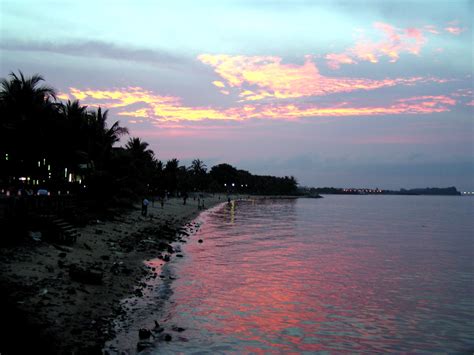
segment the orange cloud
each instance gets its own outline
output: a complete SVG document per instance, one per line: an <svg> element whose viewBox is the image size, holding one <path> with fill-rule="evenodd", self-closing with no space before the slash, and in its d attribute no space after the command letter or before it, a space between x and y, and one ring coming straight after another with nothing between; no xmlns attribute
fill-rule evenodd
<svg viewBox="0 0 474 355"><path fill-rule="evenodd" d="M245 120L254 118L263 119L296 119L306 117L321 117L391 115L406 114L425 114L448 111L457 103L453 98L446 96L423 96L401 99L388 106L368 106L358 107L343 103L334 106L285 104L285 103L274 104L270 103L248 104L227 108L198 107L186 106L182 104L180 98L158 95L142 88L133 87L128 88L109 90L86 90L82 91L76 88L70 88L70 95L76 98L81 97L85 104L93 103L115 110L117 115L133 117L134 122L146 119L155 123L166 122L213 120ZM135 106L139 104L146 106L136 109L132 109L131 105Z"/></svg>
<svg viewBox="0 0 474 355"><path fill-rule="evenodd" d="M301 117L338 116L369 116L388 115L411 114L429 114L449 111L451 106L455 105L456 101L446 96L423 96L397 100L394 104L386 106L347 107L312 107L300 108L293 105L282 107L277 107L265 110L266 117L276 117L292 119Z"/></svg>
<svg viewBox="0 0 474 355"><path fill-rule="evenodd" d="M241 88L239 95L243 101L255 101L265 99L283 99L313 96L321 96L338 93L345 93L360 90L371 90L399 85L413 85L417 83L429 81L439 81L439 79L417 77L376 80L363 78L333 77L325 76L321 74L310 56L306 56L305 62L301 65L288 63L283 63L282 58L274 56L240 56L202 54L197 57L202 63L212 66L216 72L226 81L229 86ZM333 61L344 60L344 57L334 56Z"/></svg>
<svg viewBox="0 0 474 355"><path fill-rule="evenodd" d="M88 105L99 105L111 109L117 109L117 115L126 116L137 118L155 118L165 121L174 121L185 120L190 121L208 119L224 119L222 111L211 108L201 107L189 107L182 105L180 98L175 97L158 95L148 90L137 87L131 87L122 89L106 90L82 90L75 88L70 88L70 95L75 98L79 99ZM146 107L130 110L130 106L142 105Z"/></svg>

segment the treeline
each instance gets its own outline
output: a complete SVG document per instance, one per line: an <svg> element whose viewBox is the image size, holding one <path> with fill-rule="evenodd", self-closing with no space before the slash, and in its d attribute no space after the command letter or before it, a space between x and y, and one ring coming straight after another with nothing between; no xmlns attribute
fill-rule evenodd
<svg viewBox="0 0 474 355"><path fill-rule="evenodd" d="M227 164L214 165L209 171L203 161L195 159L190 166L180 165L179 160L173 158L164 164L140 137L130 137L123 147L114 147L129 131L118 122L108 123L108 111L81 105L79 101L60 102L53 88L42 84L43 78L37 75L27 78L20 72L0 81L0 187L5 194L20 189L29 193L42 189L54 194L73 194L95 200L116 202L133 200L146 195L182 194L197 191L268 194L294 194L297 190L297 183L294 177L257 176Z"/></svg>
<svg viewBox="0 0 474 355"><path fill-rule="evenodd" d="M356 195L364 194L401 195L461 195L461 194L454 185L453 187L441 188L422 188L410 189L390 190L382 190L378 188L339 188L329 187L311 188L307 188L305 192L308 194L333 194Z"/></svg>

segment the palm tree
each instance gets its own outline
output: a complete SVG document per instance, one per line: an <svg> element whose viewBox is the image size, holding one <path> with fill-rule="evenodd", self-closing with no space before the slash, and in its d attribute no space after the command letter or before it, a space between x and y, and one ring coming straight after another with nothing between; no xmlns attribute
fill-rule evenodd
<svg viewBox="0 0 474 355"><path fill-rule="evenodd" d="M138 159L153 160L154 156L154 152L150 149L148 149L149 144L148 143L141 140L140 138L136 137L131 137L127 143L125 147L132 155L134 158Z"/></svg>
<svg viewBox="0 0 474 355"><path fill-rule="evenodd" d="M18 75L12 72L9 77L0 80L0 153L4 155L8 154L10 159L18 163L14 169L20 169L10 174L25 173L30 173L37 160L42 156L54 154L50 143L54 135L51 128L55 126L54 122L57 118L57 107L55 91L51 87L39 84L44 80L39 74L26 78L20 70Z"/></svg>
<svg viewBox="0 0 474 355"><path fill-rule="evenodd" d="M205 174L207 170L207 167L202 160L198 159L194 159L191 164L190 169L190 170L194 175L199 176Z"/></svg>
<svg viewBox="0 0 474 355"><path fill-rule="evenodd" d="M110 156L113 145L119 141L120 137L129 133L128 129L125 127L121 127L119 121L116 121L109 129L107 122L108 110L102 111L101 106L95 111L89 112L89 118L88 122L89 130L89 151L96 165L101 166Z"/></svg>
<svg viewBox="0 0 474 355"><path fill-rule="evenodd" d="M56 101L56 94L54 89L46 85L38 86L40 82L44 80L42 76L35 74L31 78L26 78L20 70L19 72L19 76L12 72L10 74L11 79L2 78L0 81L0 100L11 109L15 109L19 112L21 112L43 106L46 102Z"/></svg>
<svg viewBox="0 0 474 355"><path fill-rule="evenodd" d="M191 164L189 170L192 175L192 177L191 184L193 188L199 190L203 190L205 187L207 183L207 167L202 160L198 159L194 159Z"/></svg>
<svg viewBox="0 0 474 355"><path fill-rule="evenodd" d="M10 79L2 78L0 81L0 99L2 114L0 117L0 127L6 136L17 133L22 129L38 122L43 118L45 112L53 107L53 103L51 99L56 100L55 90L48 86L39 86L39 83L44 80L41 76L36 74L29 78L25 78L21 70L18 77L14 72L10 73ZM27 125L25 121L30 121Z"/></svg>
<svg viewBox="0 0 474 355"><path fill-rule="evenodd" d="M67 154L74 157L72 160L83 163L88 163L90 159L88 149L88 117L87 106L82 106L77 99L73 101L68 100L66 104L60 104L59 109L59 113L63 120L62 125L67 134L63 134L63 139L67 139L67 148L68 146Z"/></svg>

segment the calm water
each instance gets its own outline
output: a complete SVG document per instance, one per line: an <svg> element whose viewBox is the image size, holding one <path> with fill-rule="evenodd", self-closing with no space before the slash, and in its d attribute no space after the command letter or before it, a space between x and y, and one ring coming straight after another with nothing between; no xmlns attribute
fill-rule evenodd
<svg viewBox="0 0 474 355"><path fill-rule="evenodd" d="M318 351L341 352L430 352L434 351L465 352L474 350L474 198L460 197L375 196L327 196L323 199L240 201L214 209L201 216L202 224L200 231L182 248L185 256L165 265L178 278L171 283L172 294L166 304L162 321L187 329L181 333L172 333L175 339L170 343L160 342L152 353L228 353L310 353Z"/></svg>

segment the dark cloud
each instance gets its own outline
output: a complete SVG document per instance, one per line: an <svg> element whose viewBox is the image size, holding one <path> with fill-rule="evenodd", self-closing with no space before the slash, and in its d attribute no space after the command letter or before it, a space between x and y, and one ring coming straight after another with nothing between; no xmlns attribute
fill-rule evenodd
<svg viewBox="0 0 474 355"><path fill-rule="evenodd" d="M11 39L7 39L1 42L0 47L3 50L31 52L45 52L82 57L93 57L148 63L154 65L179 65L187 63L187 58L176 56L165 51L126 47L111 43L93 40L63 43L56 43L45 41L26 41Z"/></svg>

